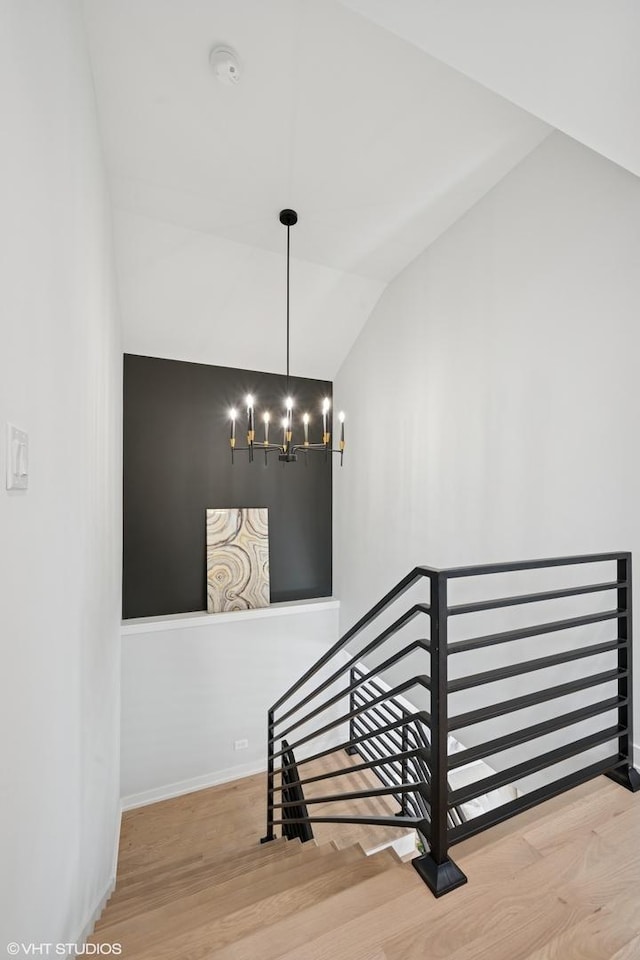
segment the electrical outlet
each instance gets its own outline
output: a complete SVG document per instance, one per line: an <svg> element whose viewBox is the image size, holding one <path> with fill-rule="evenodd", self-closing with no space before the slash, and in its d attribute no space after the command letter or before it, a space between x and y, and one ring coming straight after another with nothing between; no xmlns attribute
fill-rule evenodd
<svg viewBox="0 0 640 960"><path fill-rule="evenodd" d="M234 750L242 750L247 749L249 745L249 741L246 739L242 739L234 741Z"/></svg>

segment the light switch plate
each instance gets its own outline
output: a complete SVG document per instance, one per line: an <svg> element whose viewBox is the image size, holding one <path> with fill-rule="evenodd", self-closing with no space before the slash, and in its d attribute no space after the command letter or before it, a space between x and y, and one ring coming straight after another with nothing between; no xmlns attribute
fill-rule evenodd
<svg viewBox="0 0 640 960"><path fill-rule="evenodd" d="M6 434L7 441L6 458L7 465L6 486L7 490L26 490L28 486L28 475L29 447L28 434L8 422Z"/></svg>

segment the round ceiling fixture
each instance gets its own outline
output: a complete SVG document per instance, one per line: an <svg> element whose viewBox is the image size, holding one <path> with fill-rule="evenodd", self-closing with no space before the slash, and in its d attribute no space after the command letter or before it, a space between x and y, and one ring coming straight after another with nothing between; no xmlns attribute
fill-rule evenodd
<svg viewBox="0 0 640 960"><path fill-rule="evenodd" d="M218 81L225 85L234 85L238 83L241 75L241 65L237 54L232 48L225 46L216 46L211 51L209 58L210 65Z"/></svg>

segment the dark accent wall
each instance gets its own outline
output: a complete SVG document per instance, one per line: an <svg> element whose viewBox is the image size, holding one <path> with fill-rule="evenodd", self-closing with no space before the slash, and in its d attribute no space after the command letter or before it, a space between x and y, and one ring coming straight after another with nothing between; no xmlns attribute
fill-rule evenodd
<svg viewBox="0 0 640 960"><path fill-rule="evenodd" d="M206 610L206 553L205 512L207 508L264 507L269 508L271 602L330 596L332 589L332 463L319 453L300 457L297 463L279 463L276 452L269 455L269 467L264 466L264 454L257 450L254 463L249 464L247 454L238 452L231 466L229 443L229 408L238 408L237 444L244 445L246 425L244 398L248 392L256 397L257 440L263 439L262 409L271 411L270 438L280 443L285 381L283 376L134 355L124 355L124 485L123 616L127 618ZM293 440L302 440L301 415L306 409L312 417L310 440L321 440L320 406L323 396L331 396L331 382L291 377L291 388L297 414Z"/></svg>

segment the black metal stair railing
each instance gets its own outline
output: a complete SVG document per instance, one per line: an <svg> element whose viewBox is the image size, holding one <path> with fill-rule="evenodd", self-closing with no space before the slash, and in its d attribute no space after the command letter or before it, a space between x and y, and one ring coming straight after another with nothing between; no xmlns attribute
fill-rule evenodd
<svg viewBox="0 0 640 960"><path fill-rule="evenodd" d="M274 838L276 826L288 832L293 824L356 823L416 828L430 849L412 863L437 897L467 881L449 855L449 848L456 843L601 773L634 791L640 787L640 777L633 766L631 554L622 552L437 570L417 566L363 617L274 704L268 715L267 841ZM615 574L598 583L584 583L453 604L448 599L451 583L483 584L486 577L543 571L555 575L563 568L583 569L586 564L615 565ZM531 606L614 593L615 607L479 634L474 625L480 613L531 610ZM414 604L353 654L356 638L396 604L409 588L422 581L429 584L431 601ZM517 795L467 819L460 808L506 786L517 787ZM544 637L560 646L557 652L520 660L513 644ZM581 701L535 723L523 722L523 714L578 694ZM430 635L397 647L403 630L417 618L428 621ZM496 765L479 778L451 787L457 773L482 760ZM340 778L353 773L375 774L374 786L339 791ZM596 670L558 683L548 681L548 672L588 666L594 657ZM525 751L511 760L504 755L555 735L557 744L531 756ZM499 688L505 682L533 684L532 690L504 699ZM463 730L469 747L448 755L449 732ZM605 629L614 627L615 637L582 636L579 643L569 631ZM574 728L613 714L616 721L588 732ZM402 667L409 676L390 686L380 675ZM506 718L498 735L483 734L483 724ZM330 760L336 767L306 774L307 764ZM362 814L333 812L347 801L365 810ZM473 696L472 709L452 710L450 700L456 702ZM473 635L459 639L454 634L467 617ZM478 654L496 660L488 669L476 670ZM411 698L429 698L429 709L411 709ZM477 705L478 692L487 687L492 691L485 705ZM419 673L407 668L417 655L423 659ZM357 763L338 760L344 751L359 758ZM373 654L385 658L373 668L368 664ZM326 715L346 702L346 713ZM320 738L330 737L331 744L318 750ZM385 807L372 809L370 803L384 799ZM543 775L540 785L530 786L536 775ZM316 803L329 809L314 815ZM330 792L317 792L319 784Z"/></svg>
<svg viewBox="0 0 640 960"><path fill-rule="evenodd" d="M339 731L371 705L354 707L349 702L349 695L361 685L361 680L351 678L350 669L358 664L358 658L383 648L412 621L429 613L429 605L425 603L414 604L354 656L346 653L347 645L389 608L412 586L431 574L427 568L416 568L398 584L299 679L273 706L268 712L267 830L263 843L275 838L275 826L283 827L296 819L292 803L282 797L282 778L288 778L291 771L282 741L297 730L296 738L287 749L298 752L297 769L329 757L335 760L343 751L365 743L373 737L366 733L354 738L347 733L341 738ZM402 796L407 793L422 798L421 808L428 807L428 785L425 780L333 794L304 799L307 804L368 800L372 798ZM426 839L429 820L408 814L377 813L373 815L334 814L308 815L308 822L355 823L418 828ZM341 766L338 759L336 769L307 776L302 771L296 785L303 789L323 781L333 781L344 775L375 769L383 761L373 758L354 765ZM418 722L428 726L430 722L428 711L418 710L401 718L389 720L376 734L402 730L406 726ZM428 650L428 640L415 640L387 658L379 668L387 668L396 665L418 650ZM411 749L389 752L383 762L401 761L417 755L428 765L429 752L422 744ZM304 727L346 699L349 707L347 712L315 727L311 733L304 733ZM390 692L391 697L416 687L429 691L429 677L423 674L407 678ZM338 683L339 690L301 716L293 717ZM315 739L328 735L339 741L320 750L309 747ZM310 693L303 693L298 701L290 705L292 698L312 680L316 683ZM376 700L382 704L390 698L386 693ZM304 757L299 753L301 747L306 750ZM281 782L275 783L279 773ZM346 678L347 687L341 686Z"/></svg>
<svg viewBox="0 0 640 960"><path fill-rule="evenodd" d="M298 837L303 843L313 839L313 831L309 819L303 791L299 783L299 776L294 753L285 740L283 742L282 800L291 805L287 808L290 816L283 825L282 835L290 840Z"/></svg>
<svg viewBox="0 0 640 960"><path fill-rule="evenodd" d="M429 750L429 730L421 720L410 720L397 731L379 732L393 719L404 719L413 712L410 704L398 697L390 697L374 706L370 703L389 691L389 686L374 672L367 670L361 664L351 669L352 680L359 679L363 683L350 693L352 707L369 706L365 711L354 716L350 722L350 739L357 739L360 734L373 734L366 740L362 740L355 746L346 749L349 755L359 754L365 760L379 759L380 763L372 768L372 772L384 784L391 786L409 782L430 784L430 769L417 748ZM399 816L409 814L420 820L429 820L429 805L421 795L406 794L391 794L400 806ZM464 815L460 807L452 807L448 812L449 826L456 826L464 822ZM399 752L406 754L414 751L414 756L406 756L401 760L388 759Z"/></svg>

